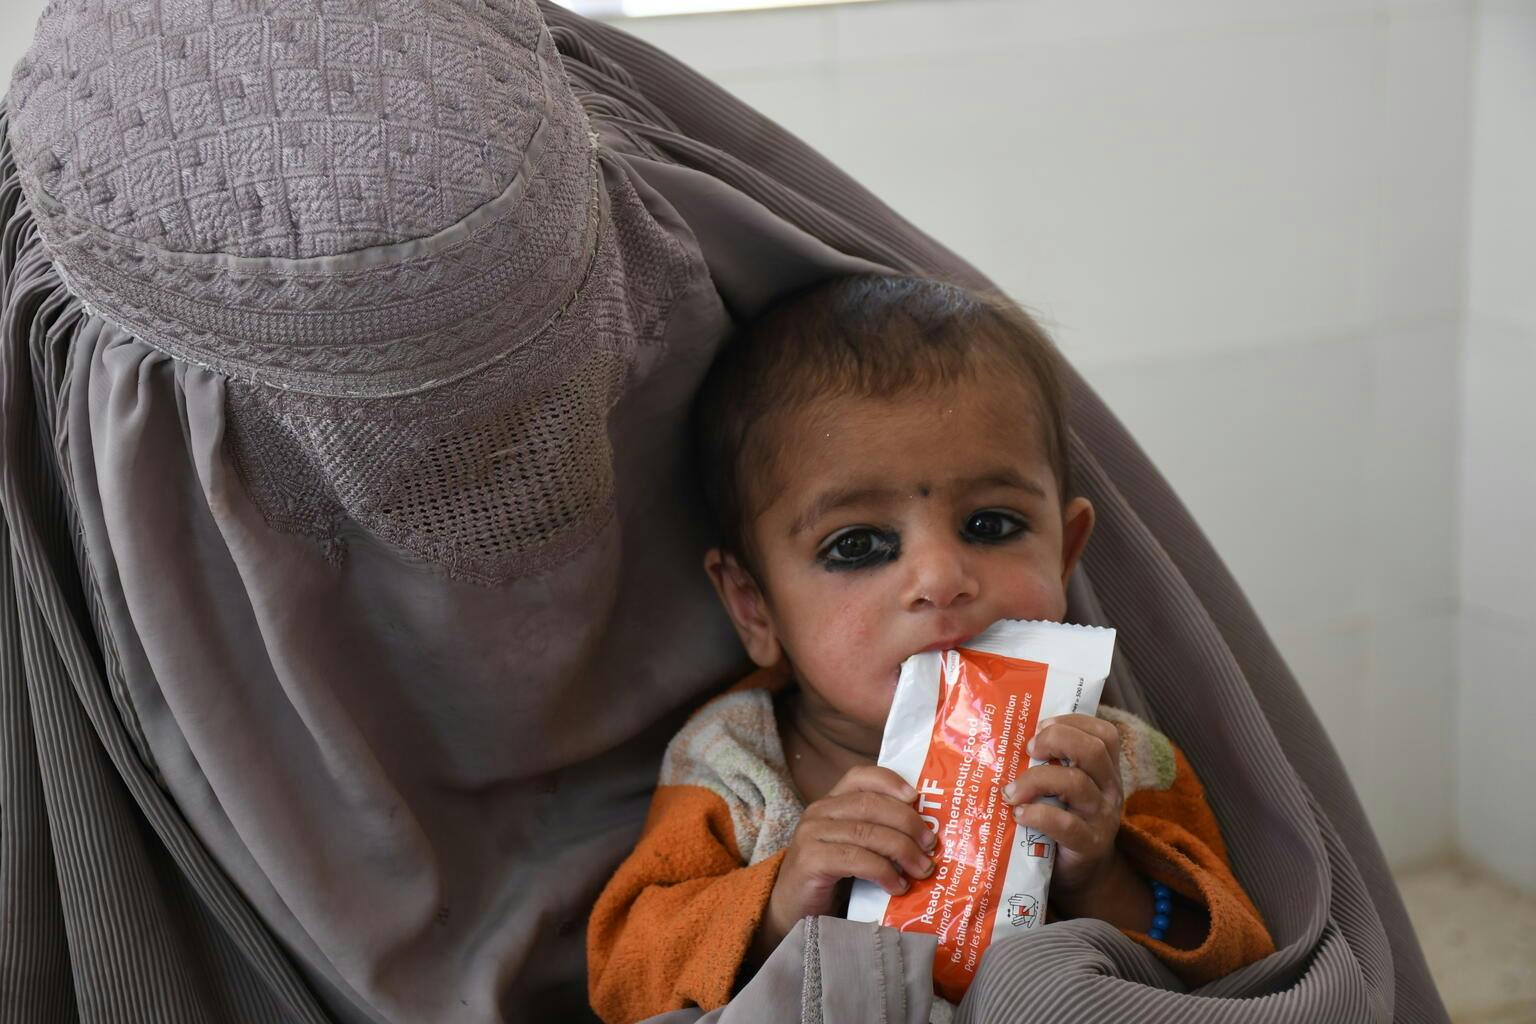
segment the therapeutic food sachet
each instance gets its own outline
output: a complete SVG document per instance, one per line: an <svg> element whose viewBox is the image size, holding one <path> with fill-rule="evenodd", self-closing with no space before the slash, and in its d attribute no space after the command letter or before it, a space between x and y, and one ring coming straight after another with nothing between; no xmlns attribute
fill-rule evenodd
<svg viewBox="0 0 1536 1024"><path fill-rule="evenodd" d="M934 873L895 897L868 881L855 880L848 918L938 935L934 974L936 992L957 1003L974 976L984 950L993 941L1043 925L1055 849L1050 838L1017 825L1002 795L1003 788L1025 769L1044 762L1031 759L1025 748L1044 719L1074 713L1095 714L1112 655L1113 629L1005 619L955 650L919 653L902 664L877 763L893 770L918 791L917 810L939 839Z"/></svg>

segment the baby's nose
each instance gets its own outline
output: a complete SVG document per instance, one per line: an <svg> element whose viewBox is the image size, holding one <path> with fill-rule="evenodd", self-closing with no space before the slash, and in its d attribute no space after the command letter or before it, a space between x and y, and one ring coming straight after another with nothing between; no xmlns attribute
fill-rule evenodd
<svg viewBox="0 0 1536 1024"><path fill-rule="evenodd" d="M979 595L979 583L971 569L965 553L945 544L933 544L927 550L907 553L912 571L905 596L907 607L914 609L930 607L942 610L964 605Z"/></svg>

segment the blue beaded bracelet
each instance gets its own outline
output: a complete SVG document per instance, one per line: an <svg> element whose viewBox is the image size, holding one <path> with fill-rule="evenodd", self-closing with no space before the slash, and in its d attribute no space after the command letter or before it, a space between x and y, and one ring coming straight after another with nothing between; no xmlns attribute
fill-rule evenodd
<svg viewBox="0 0 1536 1024"><path fill-rule="evenodd" d="M1165 885L1156 881L1150 881L1150 887L1153 895L1154 913L1151 926L1147 932L1149 938L1160 941L1164 939L1170 924L1172 908L1172 891Z"/></svg>

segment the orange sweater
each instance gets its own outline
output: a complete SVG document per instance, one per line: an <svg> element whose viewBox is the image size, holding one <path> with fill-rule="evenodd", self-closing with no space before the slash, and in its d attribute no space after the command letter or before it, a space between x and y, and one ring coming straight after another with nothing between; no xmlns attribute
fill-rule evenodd
<svg viewBox="0 0 1536 1024"><path fill-rule="evenodd" d="M621 1024L694 1004L708 1010L726 1003L770 898L779 868L804 807L787 768L774 717L769 674L757 673L701 708L671 742L639 844L608 883L593 909L587 938L589 994L594 1009L609 1024ZM1231 872L1220 831L1192 768L1171 742L1133 715L1106 707L1099 714L1119 727L1122 740L1121 773L1127 795L1118 842L1123 853L1144 873L1207 909L1211 928L1199 949L1181 950L1134 932L1125 933L1152 951L1188 984L1199 985L1268 955L1275 947L1258 913Z"/></svg>

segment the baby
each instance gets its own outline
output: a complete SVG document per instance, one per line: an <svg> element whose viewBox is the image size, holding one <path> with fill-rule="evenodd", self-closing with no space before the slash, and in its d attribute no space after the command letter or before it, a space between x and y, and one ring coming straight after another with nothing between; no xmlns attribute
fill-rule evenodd
<svg viewBox="0 0 1536 1024"><path fill-rule="evenodd" d="M642 838L599 897L588 929L589 989L594 1008L611 1024L695 1004L709 1010L726 1002L802 917L845 913L851 878L864 878L895 894L934 871L936 836L918 819L913 788L876 762L901 663L915 652L955 648L1000 618L1063 620L1068 580L1093 531L1094 507L1071 489L1059 356L1038 326L1022 310L950 285L920 278L859 276L824 283L783 301L724 349L700 391L696 426L705 491L718 518L723 543L705 556L705 569L758 672L698 710L670 745ZM1096 717L1074 715L1043 722L1029 753L1058 761L1026 770L1004 791L1019 823L1054 838L1059 853L1048 900L1051 918L1099 917L1141 942L1191 985L1211 980L1273 951L1263 922L1230 871L1219 829L1187 760L1166 738L1130 714L1107 707Z"/></svg>

